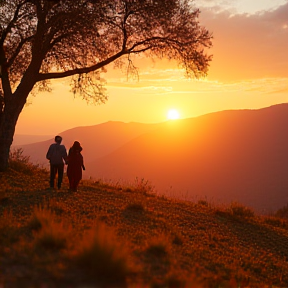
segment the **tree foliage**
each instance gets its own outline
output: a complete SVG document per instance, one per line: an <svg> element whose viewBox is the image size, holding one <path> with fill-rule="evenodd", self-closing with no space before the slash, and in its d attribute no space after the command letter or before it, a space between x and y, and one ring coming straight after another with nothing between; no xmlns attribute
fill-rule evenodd
<svg viewBox="0 0 288 288"><path fill-rule="evenodd" d="M73 92L79 94L88 101L104 102L108 99L105 90L105 81L100 77L106 65L113 62L118 66L126 65L128 73L135 73L135 67L132 61L132 55L144 54L148 57L166 58L176 60L181 68L184 68L188 77L200 77L206 75L211 57L207 55L205 49L211 46L211 34L198 23L199 10L188 0L68 0L0 0L0 73L1 77L0 88L0 138L14 125L14 131L18 117L21 112L29 94L34 88L48 90L51 79L70 77ZM10 120L13 124L10 128L4 122ZM11 145L14 132L6 145ZM0 146L0 159L3 152ZM9 117L4 113L10 113Z"/></svg>

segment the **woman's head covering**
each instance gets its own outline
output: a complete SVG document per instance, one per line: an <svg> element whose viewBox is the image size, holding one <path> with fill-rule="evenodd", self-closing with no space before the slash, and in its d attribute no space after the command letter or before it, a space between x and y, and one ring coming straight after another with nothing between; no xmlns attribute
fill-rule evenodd
<svg viewBox="0 0 288 288"><path fill-rule="evenodd" d="M82 150L82 148L79 142L77 141L75 141L72 147L73 149L73 150L81 152Z"/></svg>

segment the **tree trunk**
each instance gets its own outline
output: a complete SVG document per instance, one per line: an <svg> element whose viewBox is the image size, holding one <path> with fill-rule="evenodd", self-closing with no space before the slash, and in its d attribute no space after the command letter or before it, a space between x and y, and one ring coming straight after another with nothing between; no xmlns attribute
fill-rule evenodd
<svg viewBox="0 0 288 288"><path fill-rule="evenodd" d="M23 105L18 105L15 103L11 102L8 104L7 102L6 104L3 111L2 111L0 119L0 172L7 170L8 166L8 162L9 158L10 148L12 144L15 131L16 124L23 107Z"/></svg>

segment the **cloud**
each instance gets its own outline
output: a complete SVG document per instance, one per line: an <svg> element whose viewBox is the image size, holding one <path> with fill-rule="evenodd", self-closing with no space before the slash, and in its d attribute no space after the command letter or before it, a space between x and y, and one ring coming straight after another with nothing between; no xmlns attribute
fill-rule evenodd
<svg viewBox="0 0 288 288"><path fill-rule="evenodd" d="M168 69L164 70L160 69L151 69L150 71L146 71L140 77L141 81L132 83L130 82L124 82L119 78L108 79L108 89L117 89L134 91L132 93L139 93L147 95L180 94L216 94L227 93L234 95L238 93L247 94L253 93L265 95L264 94L284 93L288 91L288 78L282 78L278 77L270 78L256 78L244 80L232 81L220 81L206 79L200 80L196 80L179 77L180 72L178 70L178 79L177 77L177 69Z"/></svg>
<svg viewBox="0 0 288 288"><path fill-rule="evenodd" d="M280 24L280 25L284 23L288 24L288 1L286 4L281 6L277 9L273 11L270 13L265 13L265 15L263 15L266 20L267 21Z"/></svg>
<svg viewBox="0 0 288 288"><path fill-rule="evenodd" d="M265 11L271 11L277 9L278 7L287 3L287 0L252 0L254 1L248 0L224 0L220 1L210 0L197 0L196 5L201 8L208 8L213 9L214 12L218 12L229 11L229 13L238 14L253 14Z"/></svg>
<svg viewBox="0 0 288 288"><path fill-rule="evenodd" d="M214 46L212 50L214 57L212 61L209 76L212 79L217 79L229 81L245 79L271 77L288 77L288 55L287 51L288 43L288 22L287 18L288 12L288 2L284 5L280 6L275 10L251 15L245 14L238 14L231 17L231 13L227 11L217 13L209 9L202 9L202 13L200 17L200 22L213 33L214 38L213 42Z"/></svg>
<svg viewBox="0 0 288 288"><path fill-rule="evenodd" d="M251 15L245 14L235 14L233 17L229 11L217 12L208 8L203 8L200 17L200 23L213 33L213 48L207 52L213 54L213 59L208 74L208 80L221 82L221 83L250 81L251 79L288 78L288 55L287 51L288 43L288 2L284 5L280 6L276 9ZM177 65L166 60L158 60L154 63L148 59L140 59L136 65L139 69L140 83L127 81L126 73L119 77L119 71L113 74L109 71L106 76L108 81L108 86L127 87L134 87L159 86L164 87L163 82L170 87L173 81L185 81L184 70L177 69ZM223 7L227 1L220 2ZM210 1L212 5L216 2Z"/></svg>

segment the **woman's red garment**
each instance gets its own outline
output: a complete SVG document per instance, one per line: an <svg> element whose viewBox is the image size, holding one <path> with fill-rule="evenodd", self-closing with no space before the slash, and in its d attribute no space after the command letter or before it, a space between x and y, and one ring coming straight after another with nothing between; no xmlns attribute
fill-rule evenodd
<svg viewBox="0 0 288 288"><path fill-rule="evenodd" d="M68 158L67 177L68 175L70 189L73 191L77 191L77 188L79 183L82 178L82 168L84 169L83 161L83 157L80 152L81 152L82 148L81 149L76 149L72 146L69 151Z"/></svg>

